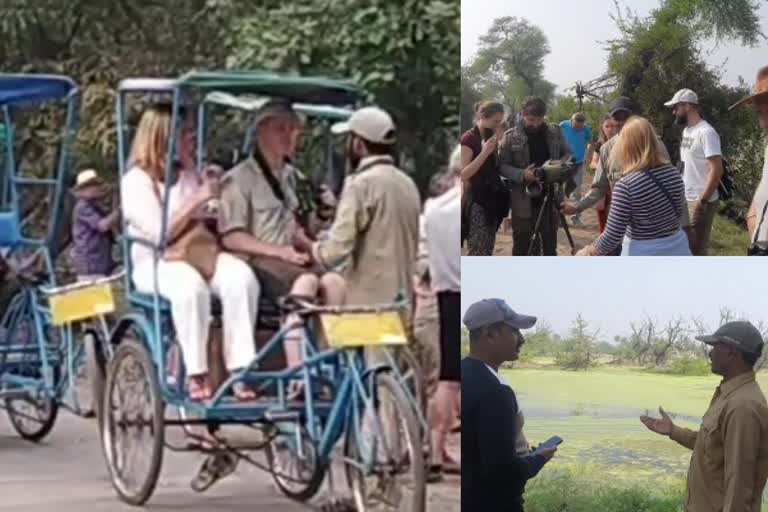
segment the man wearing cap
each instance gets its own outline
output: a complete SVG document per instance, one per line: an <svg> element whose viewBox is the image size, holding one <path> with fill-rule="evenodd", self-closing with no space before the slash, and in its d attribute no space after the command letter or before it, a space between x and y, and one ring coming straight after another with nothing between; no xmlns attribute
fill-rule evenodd
<svg viewBox="0 0 768 512"><path fill-rule="evenodd" d="M525 341L520 329L530 329L535 323L537 318L516 314L502 299L485 299L471 305L465 313L463 321L469 331L470 353L461 363L462 427L462 510L523 512L523 492L527 481L533 478L554 455L556 448L546 449L537 454L522 456L518 453L517 446L519 440L518 403L514 392L497 372L502 362L518 360L520 348Z"/></svg>
<svg viewBox="0 0 768 512"><path fill-rule="evenodd" d="M761 180L754 195L746 220L753 246L758 243L764 245L768 240L768 224L765 217L768 210L768 145L766 145L763 168ZM731 110L742 105L748 105L758 111L760 127L764 130L768 130L768 66L764 66L758 70L754 87L753 94L740 100L728 109Z"/></svg>
<svg viewBox="0 0 768 512"><path fill-rule="evenodd" d="M623 164L615 158L611 158L611 153L618 140L618 136L612 138L602 145L599 153L598 166L594 175L590 191L577 203L569 202L563 203L563 212L568 215L574 215L580 213L589 208L593 208L600 201L622 176L624 171ZM627 120L638 113L637 104L628 97L621 96L614 99L609 106L609 115L617 123L617 127L620 132ZM669 161L668 152L660 138L657 142L657 149L661 161ZM683 225L688 226L686 208L683 214ZM619 255L621 251L619 247L615 255Z"/></svg>
<svg viewBox="0 0 768 512"><path fill-rule="evenodd" d="M586 123L586 116L581 112L573 114L571 120L565 120L560 123L560 127L572 151L575 162L578 166L574 179L575 188L572 195L573 199L577 202L581 200L581 193L584 170L584 165L586 150L589 145L591 145L592 137L591 129ZM580 214L576 214L571 217L571 222L577 226L581 226Z"/></svg>
<svg viewBox="0 0 768 512"><path fill-rule="evenodd" d="M420 202L419 193L412 179L397 167L394 160L396 136L395 125L388 113L376 107L365 107L355 112L347 122L335 124L332 129L335 134L348 133L347 155L353 172L345 181L334 222L328 233L328 237L313 244L312 251L315 260L327 268L333 268L352 257L345 275L347 282L347 302L355 304L392 302L399 293L406 293L410 299L413 291L413 278L418 253Z"/></svg>
<svg viewBox="0 0 768 512"><path fill-rule="evenodd" d="M526 256L530 253L555 256L557 252L557 232L559 225L559 218L555 205L544 214L538 243L543 247L530 247L536 221L542 208L544 197L531 197L525 189L536 181L534 169L549 160L565 161L571 157L571 151L560 127L556 124L548 124L545 119L546 113L546 103L539 98L531 97L526 99L521 111L521 120L506 131L499 151L500 174L510 181L510 187L513 239L513 256Z"/></svg>
<svg viewBox="0 0 768 512"><path fill-rule="evenodd" d="M641 416L641 420L648 429L671 439L693 451L688 474L686 502L684 508L686 512L727 512L760 511L761 499L768 474L768 404L756 380L754 368L761 355L764 342L761 334L750 322L736 321L723 324L713 335L696 337L701 341L711 346L709 356L713 373L723 377L704 416L698 432L676 426L664 410L660 408L661 419Z"/></svg>
<svg viewBox="0 0 768 512"><path fill-rule="evenodd" d="M689 89L681 89L664 106L671 107L677 124L684 126L680 149L680 158L690 223L687 230L692 255L707 256L712 225L718 206L718 188L723 171L720 137L711 125L702 118L697 94Z"/></svg>

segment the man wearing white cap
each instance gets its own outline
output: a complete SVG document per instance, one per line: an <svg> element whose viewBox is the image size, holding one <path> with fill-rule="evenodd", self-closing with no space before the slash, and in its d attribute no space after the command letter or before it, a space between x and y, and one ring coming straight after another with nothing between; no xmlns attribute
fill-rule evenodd
<svg viewBox="0 0 768 512"><path fill-rule="evenodd" d="M351 262L345 273L347 284L347 302L355 304L392 302L399 293L404 292L411 298L418 247L420 206L419 193L412 179L395 166L394 156L396 136L394 123L387 112L375 107L365 107L355 112L347 122L335 124L332 129L335 134L348 133L348 156L353 173L346 178L335 219L327 238L313 243L312 252L315 260L328 268L334 268L351 256Z"/></svg>
<svg viewBox="0 0 768 512"><path fill-rule="evenodd" d="M687 230L690 248L693 255L707 255L712 225L718 206L718 188L723 171L720 137L711 125L702 118L697 94L689 89L681 89L664 105L672 108L677 124L685 126L681 143L680 154L690 224Z"/></svg>

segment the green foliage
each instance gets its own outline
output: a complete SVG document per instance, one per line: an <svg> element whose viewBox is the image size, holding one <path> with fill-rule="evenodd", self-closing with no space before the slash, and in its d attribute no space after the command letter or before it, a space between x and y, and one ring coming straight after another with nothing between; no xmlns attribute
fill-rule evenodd
<svg viewBox="0 0 768 512"><path fill-rule="evenodd" d="M600 511L623 512L677 512L683 500L683 493L678 489L670 489L665 493L639 486L621 487L598 478L592 479L580 478L567 471L558 471L548 474L544 472L530 482L525 490L526 510L532 512L591 512Z"/></svg>
<svg viewBox="0 0 768 512"><path fill-rule="evenodd" d="M556 354L560 349L562 341L560 337L546 323L542 322L537 325L533 332L529 333L525 332L525 337L526 341L522 349L522 354L532 357L550 356Z"/></svg>
<svg viewBox="0 0 768 512"><path fill-rule="evenodd" d="M467 80L482 99L489 100L493 99L504 102L506 106L514 111L520 108L523 98L534 94L547 101L553 96L555 86L543 78L544 59L551 51L546 37L541 29L520 18L507 16L495 19L492 26L485 35L480 38L480 46L477 54L462 75L462 80Z"/></svg>
<svg viewBox="0 0 768 512"><path fill-rule="evenodd" d="M588 324L579 313L574 321L569 336L562 343L559 351L556 355L556 363L561 369L572 370L586 370L593 365L597 356L596 347L596 334L588 332Z"/></svg>
<svg viewBox="0 0 768 512"><path fill-rule="evenodd" d="M461 325L461 358L465 357L469 352L469 335L468 331L465 326Z"/></svg>
<svg viewBox="0 0 768 512"><path fill-rule="evenodd" d="M684 356L673 359L661 373L665 373L674 375L697 376L708 376L711 372L711 368L709 363L705 358Z"/></svg>
<svg viewBox="0 0 768 512"><path fill-rule="evenodd" d="M749 88L744 84L734 88L720 83L722 69L709 67L702 58L701 41L715 34L720 38L741 40L746 44L755 44L763 35L759 32L758 4L750 0L723 2L716 0L666 0L645 19L630 13L618 13L615 17L622 37L608 42L609 55L608 60L609 73L617 79L619 93L633 98L643 108L643 115L650 119L669 149L672 159L677 160L682 129L674 125L670 109L663 104L679 89L685 87L696 91L699 96L704 116L715 128L721 136L724 156L729 159L736 178L736 198L734 211L730 214L737 222L743 222L743 213L759 180L764 143L755 113L744 107L728 112L728 107L747 94Z"/></svg>
<svg viewBox="0 0 768 512"><path fill-rule="evenodd" d="M744 256L750 243L748 232L745 226L733 222L723 215L717 215L714 220L711 236L710 255L715 256Z"/></svg>
<svg viewBox="0 0 768 512"><path fill-rule="evenodd" d="M481 100L482 97L475 87L469 71L467 68L462 67L461 76L461 92L460 115L460 129L462 133L470 129L474 124L474 105Z"/></svg>
<svg viewBox="0 0 768 512"><path fill-rule="evenodd" d="M456 67L460 43L459 3L440 0L403 0L396 2L380 0L318 0L304 3L283 3L276 7L252 7L235 21L231 37L231 54L227 61L229 68L264 68L283 71L351 78L370 93L370 99L390 112L396 120L406 166L424 191L430 176L445 165L451 146L457 138L460 82Z"/></svg>

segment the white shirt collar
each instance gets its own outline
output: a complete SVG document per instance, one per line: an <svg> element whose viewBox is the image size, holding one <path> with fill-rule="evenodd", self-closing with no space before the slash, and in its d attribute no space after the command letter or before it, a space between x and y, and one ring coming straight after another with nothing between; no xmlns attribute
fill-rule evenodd
<svg viewBox="0 0 768 512"><path fill-rule="evenodd" d="M503 380L497 371L496 371L488 365L487 364L485 365L488 369L494 376L502 385L508 386L507 382Z"/></svg>

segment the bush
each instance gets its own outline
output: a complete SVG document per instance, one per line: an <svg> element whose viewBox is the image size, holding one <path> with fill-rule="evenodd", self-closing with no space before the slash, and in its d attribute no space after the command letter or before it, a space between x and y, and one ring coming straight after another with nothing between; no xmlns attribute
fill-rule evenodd
<svg viewBox="0 0 768 512"><path fill-rule="evenodd" d="M662 372L667 374L693 376L708 376L711 372L710 363L706 359L689 357L678 357L671 362Z"/></svg>
<svg viewBox="0 0 768 512"><path fill-rule="evenodd" d="M683 500L682 487L659 492L658 488L653 490L636 486L622 488L614 485L607 485L602 481L577 477L568 471L559 471L551 473L542 474L530 482L525 493L526 512L678 512Z"/></svg>

